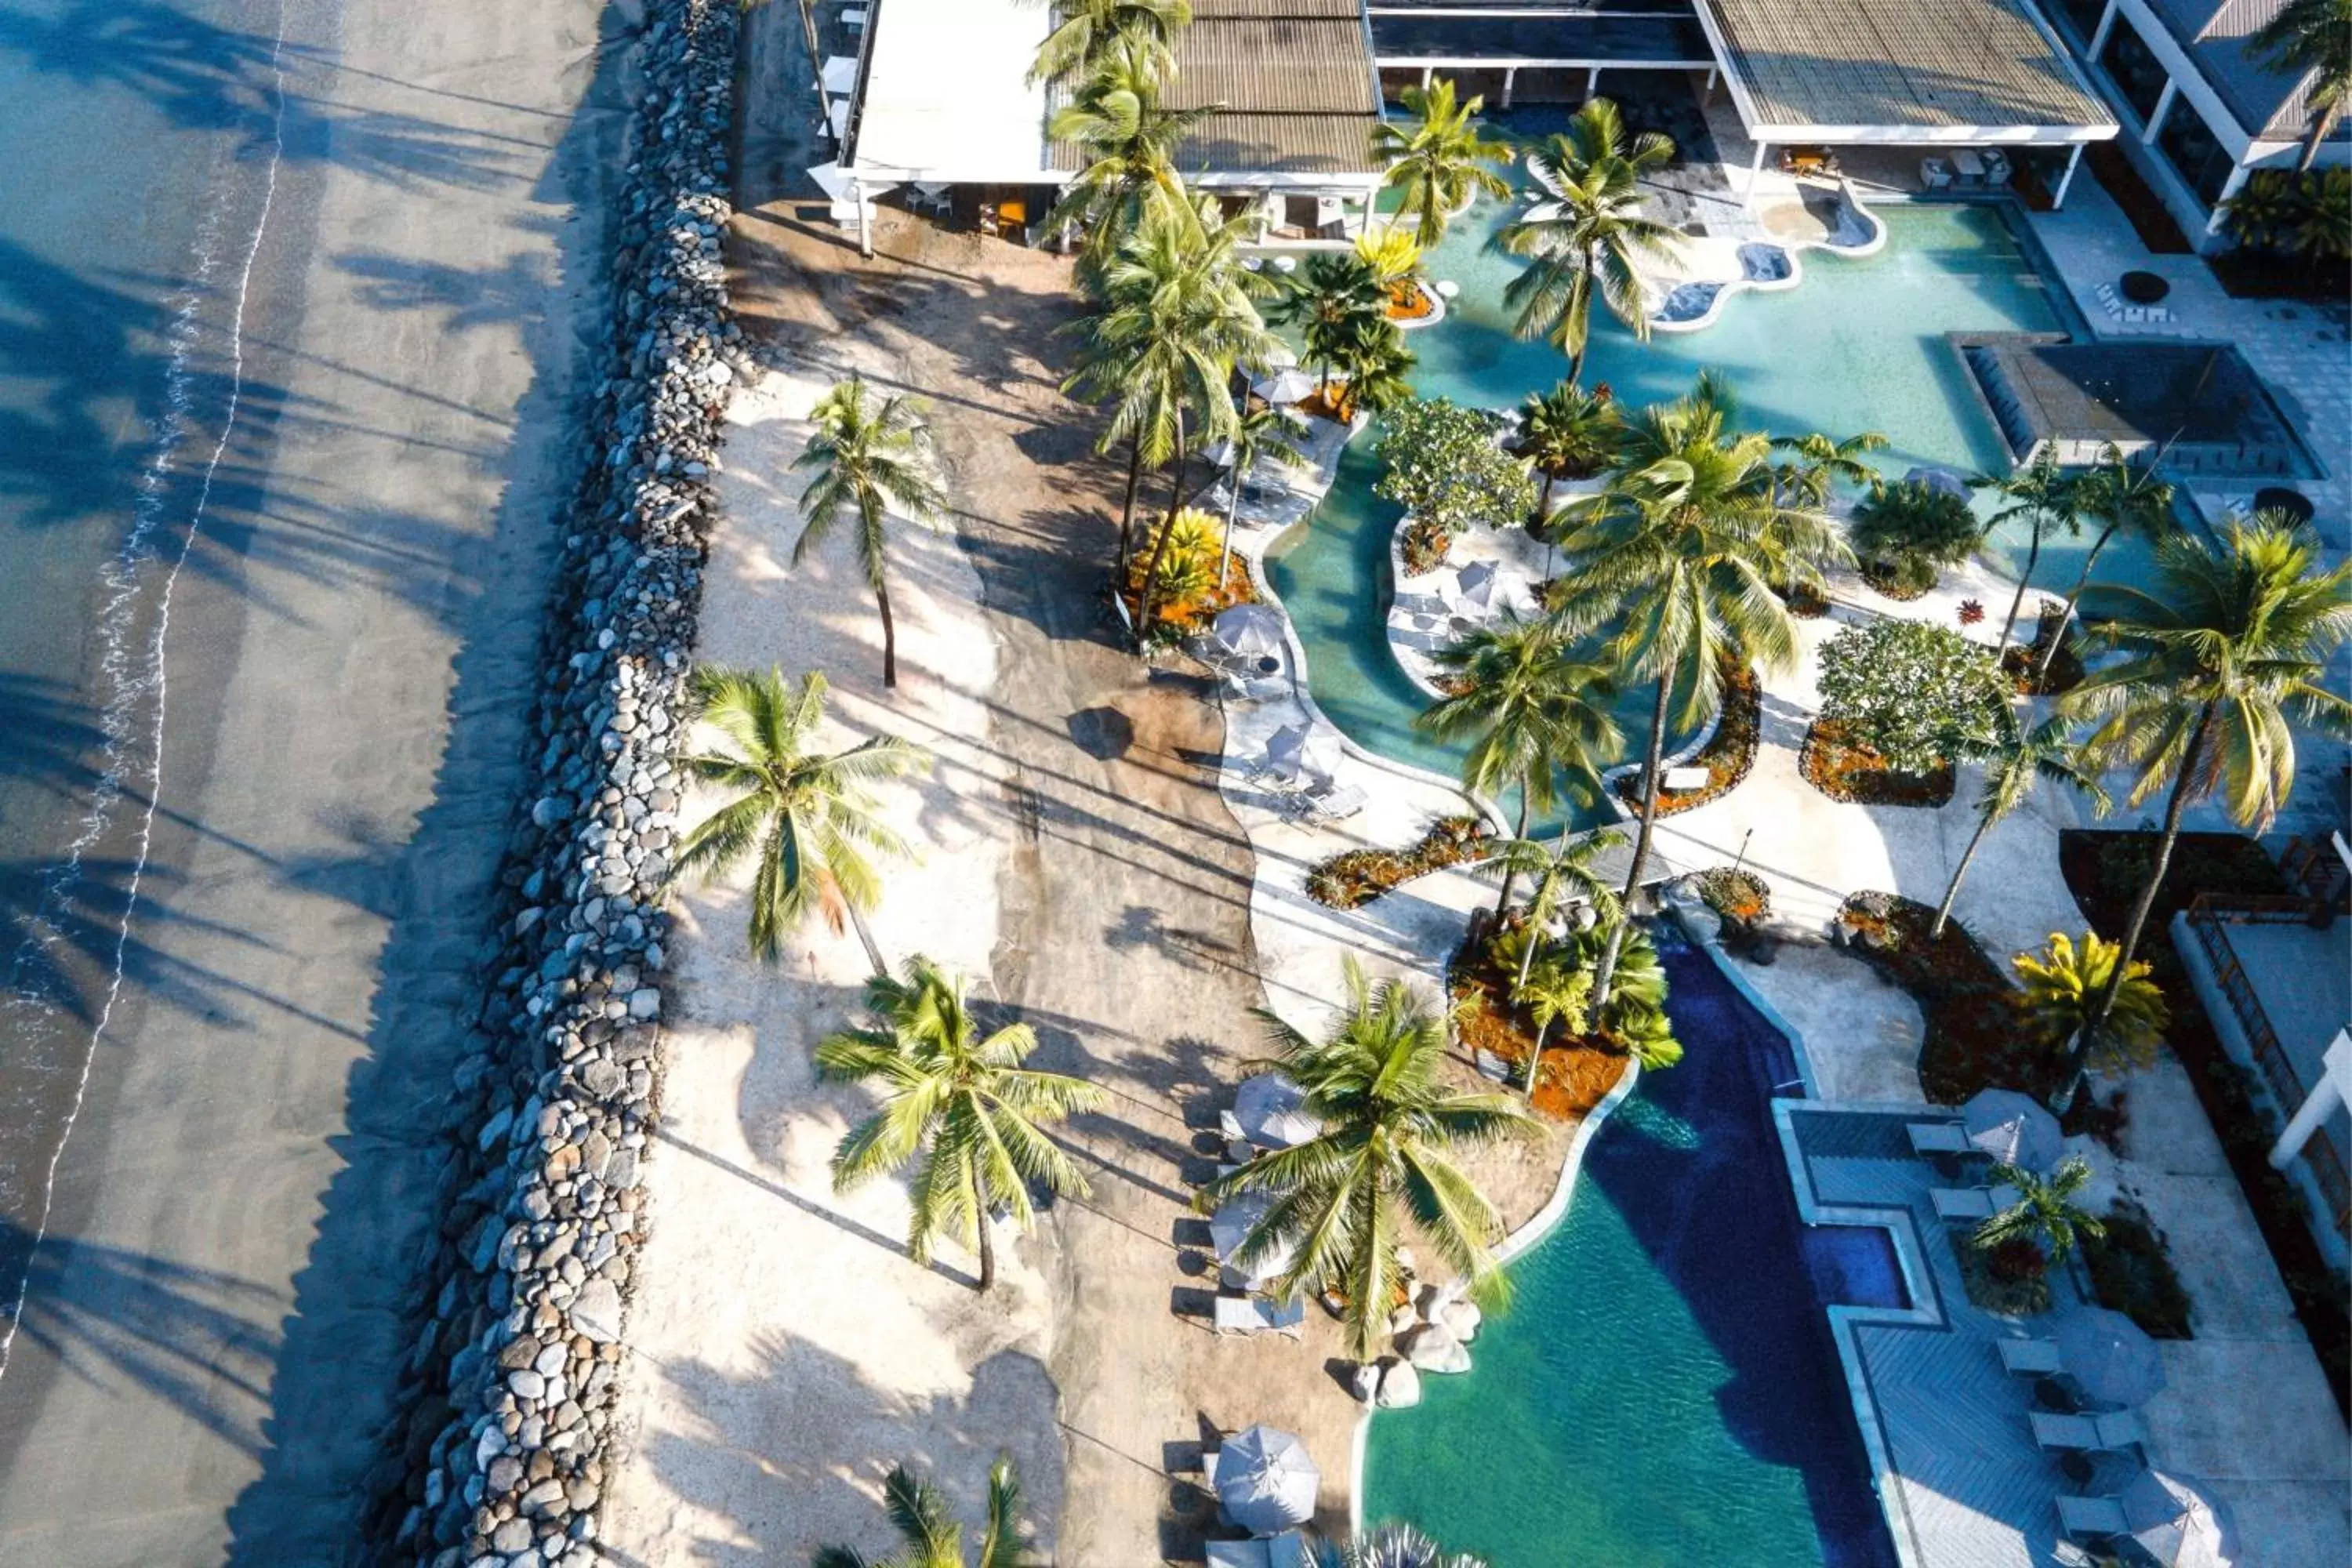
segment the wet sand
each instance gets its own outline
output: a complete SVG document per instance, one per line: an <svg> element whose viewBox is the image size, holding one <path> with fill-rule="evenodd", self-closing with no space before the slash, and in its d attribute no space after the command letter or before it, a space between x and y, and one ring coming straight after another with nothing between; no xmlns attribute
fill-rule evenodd
<svg viewBox="0 0 2352 1568"><path fill-rule="evenodd" d="M295 2L278 51L275 15L255 16L254 68L285 77L250 159L268 215L241 284L243 340L213 368L242 389L222 468L163 608L167 560L143 583L142 629L163 639L159 755L133 794L100 855L127 876L146 854L119 995L97 1049L0 1393L0 1561L53 1565L332 1563L350 1560L406 1343L407 1281L428 1229L447 1076L465 1043L487 897L510 818L548 563L575 479L572 416L603 313L602 193L614 176L625 105L620 48L599 47L600 6L586 0L528 8L354 1L337 11ZM109 952L88 942L79 981L102 994Z"/></svg>

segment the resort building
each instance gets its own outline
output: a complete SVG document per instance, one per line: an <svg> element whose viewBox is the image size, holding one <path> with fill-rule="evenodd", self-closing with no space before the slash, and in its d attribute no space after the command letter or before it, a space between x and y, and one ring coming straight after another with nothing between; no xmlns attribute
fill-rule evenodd
<svg viewBox="0 0 2352 1568"><path fill-rule="evenodd" d="M2245 41L2282 10L2286 0L2046 0L2048 11L2124 126L2119 145L2200 250L2220 248L2219 209L2255 167L2295 165L2309 124L2309 81L2271 70L2249 53ZM2339 121L2317 153L2321 166L2343 165L2352 157L2352 128Z"/></svg>
<svg viewBox="0 0 2352 1568"><path fill-rule="evenodd" d="M1454 80L1462 96L1481 95L1490 107L1578 102L1600 89L1604 70L1714 72L1717 62L1696 13L1699 0L1592 0L1563 5L1560 0L1370 0L1367 9L1372 48L1383 92L1394 103L1403 89L1442 76Z"/></svg>

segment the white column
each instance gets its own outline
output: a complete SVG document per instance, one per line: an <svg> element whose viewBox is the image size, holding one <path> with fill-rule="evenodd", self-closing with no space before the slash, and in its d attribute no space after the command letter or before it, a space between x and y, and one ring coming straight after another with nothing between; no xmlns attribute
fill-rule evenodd
<svg viewBox="0 0 2352 1568"><path fill-rule="evenodd" d="M2089 51L2094 59L2104 50L2119 10L2119 0L2107 0L2099 22L2095 29L2090 41Z"/></svg>
<svg viewBox="0 0 2352 1568"><path fill-rule="evenodd" d="M1425 65L1423 68L1421 85L1424 91L1431 86L1433 76L1433 67Z"/></svg>
<svg viewBox="0 0 2352 1568"><path fill-rule="evenodd" d="M2139 139L2144 145L2154 142L2166 115L2177 94L2178 85L2176 80L2168 76L2167 83L2150 114Z"/></svg>
<svg viewBox="0 0 2352 1568"><path fill-rule="evenodd" d="M1601 68L1596 65L1588 68L1588 81L1587 88L1588 97L1595 95L1598 89L1598 86L1601 72Z"/></svg>
<svg viewBox="0 0 2352 1568"><path fill-rule="evenodd" d="M872 234L872 211L862 181L852 180L850 190L857 213L860 253L862 257L869 258L874 255Z"/></svg>
<svg viewBox="0 0 2352 1568"><path fill-rule="evenodd" d="M2251 172L2247 165L2241 163L2234 166L2222 189L2215 200L2206 224L2206 231L2209 235L2219 231L2224 219L2224 205L2243 185Z"/></svg>
<svg viewBox="0 0 2352 1568"><path fill-rule="evenodd" d="M2271 1165L2284 1170L2302 1151L2315 1129L2346 1104L2347 1082L2352 1082L2352 1035L2341 1030L2326 1050L2325 1077L2310 1091L2269 1154Z"/></svg>
<svg viewBox="0 0 2352 1568"><path fill-rule="evenodd" d="M2065 167L2053 197L2053 211L2062 209L2069 188L2084 153L2085 143L2076 142L2070 149Z"/></svg>
<svg viewBox="0 0 2352 1568"><path fill-rule="evenodd" d="M1753 199L1760 174L1760 169L1769 150L1768 143L1759 139L1755 143L1751 164L1742 195L1743 207L1752 210Z"/></svg>
<svg viewBox="0 0 2352 1568"><path fill-rule="evenodd" d="M1711 101L1712 97L1717 82L1718 68L1711 65L1707 71L1705 87L1702 95L1702 104Z"/></svg>
<svg viewBox="0 0 2352 1568"><path fill-rule="evenodd" d="M1512 106L1516 75L1516 67L1506 68L1503 88L1500 101L1500 107L1507 110Z"/></svg>

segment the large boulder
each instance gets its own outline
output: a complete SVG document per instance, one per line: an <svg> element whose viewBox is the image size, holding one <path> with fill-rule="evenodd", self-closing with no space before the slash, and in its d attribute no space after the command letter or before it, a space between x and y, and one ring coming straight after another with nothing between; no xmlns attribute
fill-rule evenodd
<svg viewBox="0 0 2352 1568"><path fill-rule="evenodd" d="M1469 1371L1472 1363L1469 1353L1454 1333L1441 1324L1432 1323L1423 1327L1411 1335L1408 1342L1401 1341L1400 1347L1409 1363L1423 1371L1441 1373L1458 1373Z"/></svg>
<svg viewBox="0 0 2352 1568"><path fill-rule="evenodd" d="M1459 1300L1449 1304L1441 1310L1437 1321L1461 1342L1466 1344L1475 1339L1483 1317L1481 1310L1475 1303L1466 1300Z"/></svg>
<svg viewBox="0 0 2352 1568"><path fill-rule="evenodd" d="M1377 1398L1378 1405L1384 1408L1404 1408L1420 1403L1422 1393L1419 1373L1410 1362L1402 1361L1388 1364L1381 1379Z"/></svg>
<svg viewBox="0 0 2352 1568"><path fill-rule="evenodd" d="M1381 1374L1381 1363L1369 1362L1359 1363L1350 1374L1350 1393L1359 1404L1372 1404L1379 1390Z"/></svg>

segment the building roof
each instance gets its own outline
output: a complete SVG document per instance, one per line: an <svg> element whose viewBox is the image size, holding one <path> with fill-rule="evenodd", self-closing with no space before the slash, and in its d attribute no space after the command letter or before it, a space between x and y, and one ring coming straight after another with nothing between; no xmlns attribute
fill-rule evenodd
<svg viewBox="0 0 2352 1568"><path fill-rule="evenodd" d="M2113 113L2095 97L2055 40L2014 0L1701 0L1699 15L1713 37L1744 121L1758 135L1808 142L2060 142L2109 139L2117 132Z"/></svg>
<svg viewBox="0 0 2352 1568"><path fill-rule="evenodd" d="M2260 62L2247 50L2247 39L2285 8L2288 0L2149 0L2150 6L2177 41L2195 58L2201 71L2247 133L2259 139L2291 142L2304 135L2308 126L2311 77L2283 74ZM2352 133L2352 123L2339 121L2334 133L2337 138Z"/></svg>
<svg viewBox="0 0 2352 1568"><path fill-rule="evenodd" d="M1618 0L1604 12L1589 5L1563 7L1553 0L1529 0L1542 9L1532 15L1528 5L1505 5L1494 0L1460 0L1444 8L1390 0L1373 0L1370 14L1375 59L1382 64L1574 65L1684 65L1703 68L1715 64L1712 49L1687 0L1649 0L1638 5Z"/></svg>
<svg viewBox="0 0 2352 1568"><path fill-rule="evenodd" d="M1057 180L1048 163L1045 139L1046 89L1024 79L1050 23L1050 8L1033 0L874 0L864 84L846 158L861 171L903 179L956 183L1023 183Z"/></svg>

